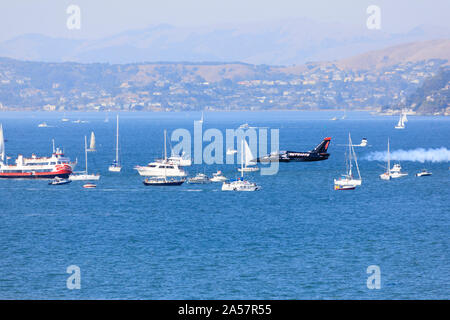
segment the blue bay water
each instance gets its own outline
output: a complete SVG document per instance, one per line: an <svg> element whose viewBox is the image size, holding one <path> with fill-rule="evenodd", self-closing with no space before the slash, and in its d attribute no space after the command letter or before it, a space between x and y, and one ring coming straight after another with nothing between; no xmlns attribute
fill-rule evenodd
<svg viewBox="0 0 450 320"><path fill-rule="evenodd" d="M0 181L1 206L0 215L0 298L73 299L306 299L411 299L448 298L450 286L449 228L450 224L449 193L449 163L401 161L407 177L387 182L379 180L383 162L366 160L371 152L386 150L387 138L391 140L391 150L449 147L450 120L442 117L410 117L405 130L394 130L398 117L378 117L363 113L347 113L347 120L328 121L337 114L324 112L265 112L205 113L204 130L234 128L247 121L250 125L280 129L280 149L308 151L327 136L332 137L329 160L312 163L281 163L279 173L268 177L253 172L248 178L263 186L259 192L237 193L220 191L220 184L196 185L162 188L145 187L133 166L142 165L162 155L164 129L186 128L191 131L200 113L121 113L121 156L124 167L122 174L110 173L106 170L114 155L115 131L115 114L109 113L109 123L104 123L105 113L66 113L71 120L82 119L89 123L61 123L62 113L1 113L0 118L5 133L7 154L15 158L18 153L50 155L52 137L71 159L78 158L80 171L84 168L84 136L95 131L98 152L89 154L89 172L99 172L102 176L96 189L82 189L83 181L61 186L48 186L46 181ZM345 171L345 146L349 131L356 144L364 137L368 139L370 147L356 148L364 184L355 191L333 191L333 180ZM227 177L237 177L236 165L195 165L187 169L191 176L201 171L210 175L220 168ZM81 269L81 290L68 290L66 267L77 264ZM368 265L378 265L381 270L381 290L369 290L366 285ZM418 178L413 175L424 167L431 170L434 176ZM37 128L44 120L53 128Z"/></svg>

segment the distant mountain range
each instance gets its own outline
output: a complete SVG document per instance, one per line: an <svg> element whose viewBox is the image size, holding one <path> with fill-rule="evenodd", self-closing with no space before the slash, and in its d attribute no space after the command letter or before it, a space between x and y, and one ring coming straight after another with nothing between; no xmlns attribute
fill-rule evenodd
<svg viewBox="0 0 450 320"><path fill-rule="evenodd" d="M116 63L133 63L165 61L169 62L180 61L198 62L211 61L224 62L237 61L253 64L284 65L301 64L310 61L324 61L342 59L366 52L404 43L435 39L450 38L450 29L421 26L402 34L392 34L382 31L367 30L364 24L358 27L335 23L320 23L306 19L293 20L265 23L256 23L234 26L184 28L167 25L157 25L145 29L128 31L107 38L95 40L83 40L56 38L35 34L23 35L0 43L0 56L23 60L51 62L60 62L69 61L87 63L97 62Z"/></svg>
<svg viewBox="0 0 450 320"><path fill-rule="evenodd" d="M0 58L0 110L95 110L107 108L121 110L270 110L274 109L311 110L341 107L352 109L377 111L383 109L396 110L407 107L424 114L450 114L449 101L450 38L402 44L361 54L348 58L331 61L310 62L299 65L279 66L238 62L147 62L127 64L23 61L9 58Z"/></svg>

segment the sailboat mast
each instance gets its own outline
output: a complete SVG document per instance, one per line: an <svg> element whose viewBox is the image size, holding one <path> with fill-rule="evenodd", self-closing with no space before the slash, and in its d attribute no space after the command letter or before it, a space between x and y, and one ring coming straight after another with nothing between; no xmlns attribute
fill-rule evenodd
<svg viewBox="0 0 450 320"><path fill-rule="evenodd" d="M361 176L358 163L357 161L357 157L355 151L354 152L354 147L351 140L350 133L349 134L349 138L351 147L351 151L354 159L355 160L355 164L357 169L358 175L359 180L361 180Z"/></svg>
<svg viewBox="0 0 450 320"><path fill-rule="evenodd" d="M242 138L241 143L241 176L243 179L244 169L243 171L244 157L244 141Z"/></svg>
<svg viewBox="0 0 450 320"><path fill-rule="evenodd" d="M87 156L88 151L87 153L87 138L85 135L85 171L87 175L88 171L88 167Z"/></svg>
<svg viewBox="0 0 450 320"><path fill-rule="evenodd" d="M166 142L166 130L164 130L164 160L167 161L167 157Z"/></svg>
<svg viewBox="0 0 450 320"><path fill-rule="evenodd" d="M387 172L390 177L390 153L389 138L388 139L388 143L387 158Z"/></svg>
<svg viewBox="0 0 450 320"><path fill-rule="evenodd" d="M3 128L1 123L0 126L0 153L1 161L4 162L5 158L5 146L4 141Z"/></svg>
<svg viewBox="0 0 450 320"><path fill-rule="evenodd" d="M118 154L119 146L119 117L117 114L117 122L116 139L116 162L118 165L119 161L119 152Z"/></svg>
<svg viewBox="0 0 450 320"><path fill-rule="evenodd" d="M349 169L348 174L351 178L352 176L352 142L351 137L349 132Z"/></svg>

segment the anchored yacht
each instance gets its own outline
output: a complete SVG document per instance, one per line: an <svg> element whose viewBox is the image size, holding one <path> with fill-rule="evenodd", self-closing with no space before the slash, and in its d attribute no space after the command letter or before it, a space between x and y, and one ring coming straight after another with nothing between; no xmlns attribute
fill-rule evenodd
<svg viewBox="0 0 450 320"><path fill-rule="evenodd" d="M184 177L188 174L184 170L180 168L178 164L170 163L167 157L166 142L166 130L164 130L164 159L148 163L146 166L135 166L135 168L141 176L155 176L178 177Z"/></svg>

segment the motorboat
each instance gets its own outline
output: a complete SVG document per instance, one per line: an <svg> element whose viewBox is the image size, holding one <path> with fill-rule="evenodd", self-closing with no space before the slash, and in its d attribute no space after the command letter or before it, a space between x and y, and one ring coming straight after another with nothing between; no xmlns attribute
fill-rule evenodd
<svg viewBox="0 0 450 320"><path fill-rule="evenodd" d="M138 171L141 176L155 176L159 177L163 176L170 177L184 177L188 175L178 164L170 163L167 157L166 146L166 130L164 130L164 159L157 160L149 163L145 166L135 166L134 169Z"/></svg>
<svg viewBox="0 0 450 320"><path fill-rule="evenodd" d="M44 122L39 124L38 123L38 127L42 128L45 127L49 127L46 122Z"/></svg>
<svg viewBox="0 0 450 320"><path fill-rule="evenodd" d="M143 182L144 185L149 186L178 186L184 183L185 179L184 178L180 179L168 178L164 176L162 177L158 177L146 178Z"/></svg>
<svg viewBox="0 0 450 320"><path fill-rule="evenodd" d="M220 170L215 173L213 173L213 177L211 178L210 179L211 182L221 182L226 181L229 179L224 176L223 175L221 171Z"/></svg>
<svg viewBox="0 0 450 320"><path fill-rule="evenodd" d="M52 185L61 185L71 183L71 180L67 179L65 179L58 177L56 177L47 184Z"/></svg>
<svg viewBox="0 0 450 320"><path fill-rule="evenodd" d="M239 179L232 181L228 182L224 182L222 186L222 191L256 191L260 189L260 188L257 184L243 179L244 178L239 178Z"/></svg>
<svg viewBox="0 0 450 320"><path fill-rule="evenodd" d="M400 164L398 163L396 164L394 164L394 165L390 171L391 171L391 177L394 178L398 178L403 177L408 175L408 173L402 172L401 171L402 168Z"/></svg>
<svg viewBox="0 0 450 320"><path fill-rule="evenodd" d="M135 168L141 176L161 176L165 175L171 177L183 177L187 176L187 173L177 165L172 164L167 161L161 160L163 161L158 161L152 162L144 166L135 166Z"/></svg>
<svg viewBox="0 0 450 320"><path fill-rule="evenodd" d="M200 173L199 172L196 176L189 179L188 178L188 183L193 184L204 184L209 183L211 182L209 178L206 174Z"/></svg>
<svg viewBox="0 0 450 320"><path fill-rule="evenodd" d="M427 176L431 176L433 174L430 172L426 170L428 169L422 169L422 171L418 173L416 173L416 176L419 177Z"/></svg>

